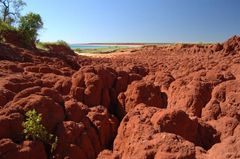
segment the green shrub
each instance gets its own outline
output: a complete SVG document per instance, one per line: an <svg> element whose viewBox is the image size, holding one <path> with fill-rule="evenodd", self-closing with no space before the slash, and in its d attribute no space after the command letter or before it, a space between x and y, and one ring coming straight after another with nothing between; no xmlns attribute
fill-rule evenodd
<svg viewBox="0 0 240 159"><path fill-rule="evenodd" d="M45 127L41 124L41 120L42 120L41 114L38 114L34 108L33 110L29 110L25 115L26 115L26 121L24 122L23 123L25 138L28 139L36 140L40 140L45 143L51 145L51 152L52 152L56 149L58 138L52 134L48 133Z"/></svg>
<svg viewBox="0 0 240 159"><path fill-rule="evenodd" d="M3 34L6 32L11 31L16 31L16 29L12 26L6 23L7 22L0 21L0 42L3 42L4 40Z"/></svg>
<svg viewBox="0 0 240 159"><path fill-rule="evenodd" d="M47 50L48 48L48 46L55 45L65 46L66 47L70 49L70 47L67 42L66 42L62 40L59 40L55 42L38 42L36 43L36 47L40 49Z"/></svg>
<svg viewBox="0 0 240 159"><path fill-rule="evenodd" d="M4 22L0 21L0 31L5 31L12 30L10 31L14 30L12 31L16 30L14 27Z"/></svg>
<svg viewBox="0 0 240 159"><path fill-rule="evenodd" d="M77 52L82 52L82 50L83 49L77 48L73 50Z"/></svg>
<svg viewBox="0 0 240 159"><path fill-rule="evenodd" d="M43 26L43 22L41 16L38 14L30 12L26 15L21 17L20 18L18 29L22 37L23 37L24 43L27 47L29 46L31 47L37 40L38 32Z"/></svg>

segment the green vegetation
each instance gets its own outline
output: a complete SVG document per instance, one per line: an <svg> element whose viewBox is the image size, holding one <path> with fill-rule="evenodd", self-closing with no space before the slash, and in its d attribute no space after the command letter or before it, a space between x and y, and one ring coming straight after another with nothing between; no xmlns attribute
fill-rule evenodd
<svg viewBox="0 0 240 159"><path fill-rule="evenodd" d="M57 42L53 43L52 44L64 46L70 48L70 47L67 42L66 42L62 40L58 40Z"/></svg>
<svg viewBox="0 0 240 159"><path fill-rule="evenodd" d="M73 49L74 51L79 53L83 52L83 50L79 48L75 48L77 49Z"/></svg>
<svg viewBox="0 0 240 159"><path fill-rule="evenodd" d="M30 48L37 42L38 31L43 27L43 22L40 15L35 13L31 12L24 16L21 16L20 12L26 4L26 3L21 0L0 0L0 41L5 41L4 37L5 33L14 32L16 35L22 42L25 47Z"/></svg>
<svg viewBox="0 0 240 159"><path fill-rule="evenodd" d="M12 26L2 21L0 21L0 31L4 31L9 30L14 31L17 29Z"/></svg>
<svg viewBox="0 0 240 159"><path fill-rule="evenodd" d="M39 49L47 50L49 45L57 45L64 46L68 48L70 48L70 47L67 42L66 42L62 40L58 40L57 42L38 42L36 43L36 47Z"/></svg>
<svg viewBox="0 0 240 159"><path fill-rule="evenodd" d="M98 53L105 54L114 52L120 49L125 49L130 47L124 46L111 46L109 47L100 48L92 49L78 49L80 48L74 49L75 52L82 53L93 53L91 54Z"/></svg>
<svg viewBox="0 0 240 159"><path fill-rule="evenodd" d="M205 46L203 45L210 45L215 44L217 43L209 42L199 42L195 44L201 45Z"/></svg>
<svg viewBox="0 0 240 159"><path fill-rule="evenodd" d="M23 36L26 44L30 44L32 42L36 42L37 40L38 33L37 33L39 29L41 29L43 27L43 23L40 15L31 12L26 15L21 17L20 18L18 29L19 31Z"/></svg>
<svg viewBox="0 0 240 159"><path fill-rule="evenodd" d="M38 114L34 108L33 110L29 110L25 115L26 115L26 121L24 122L23 123L25 138L28 139L36 140L40 140L45 143L51 145L51 152L52 152L56 149L58 138L56 137L52 134L48 133L45 127L41 124L41 120L42 120L41 114Z"/></svg>
<svg viewBox="0 0 240 159"><path fill-rule="evenodd" d="M4 32L9 31L16 31L16 28L13 27L8 24L7 23L0 20L0 42L3 41L4 41L4 37L3 36Z"/></svg>

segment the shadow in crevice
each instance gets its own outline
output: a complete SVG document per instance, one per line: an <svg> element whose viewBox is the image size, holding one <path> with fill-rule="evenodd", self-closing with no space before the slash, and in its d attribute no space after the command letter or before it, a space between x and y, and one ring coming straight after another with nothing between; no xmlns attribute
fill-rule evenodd
<svg viewBox="0 0 240 159"><path fill-rule="evenodd" d="M167 108L168 104L168 97L166 93L165 92L161 92L161 96L162 102L161 108Z"/></svg>
<svg viewBox="0 0 240 159"><path fill-rule="evenodd" d="M196 145L200 146L206 150L208 150L215 144L220 142L220 135L217 131L216 129L215 129L211 126L207 124L200 123L199 122L198 127L197 134L198 132L197 138Z"/></svg>

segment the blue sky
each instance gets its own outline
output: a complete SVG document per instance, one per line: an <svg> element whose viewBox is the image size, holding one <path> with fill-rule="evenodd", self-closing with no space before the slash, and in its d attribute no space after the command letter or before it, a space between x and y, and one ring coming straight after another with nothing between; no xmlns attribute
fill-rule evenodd
<svg viewBox="0 0 240 159"><path fill-rule="evenodd" d="M64 40L70 43L97 42L212 42L223 41L231 36L240 34L240 0L51 0L47 1L39 0L24 0L27 4L23 12L26 13L30 11L38 13L41 15L44 22L44 28L40 33L40 41L49 41Z"/></svg>

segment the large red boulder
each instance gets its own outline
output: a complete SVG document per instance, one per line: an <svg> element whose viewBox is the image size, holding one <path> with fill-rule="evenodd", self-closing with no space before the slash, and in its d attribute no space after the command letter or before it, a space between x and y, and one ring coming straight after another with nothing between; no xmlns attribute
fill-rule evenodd
<svg viewBox="0 0 240 159"><path fill-rule="evenodd" d="M151 119L152 124L153 122L153 127L161 132L166 132L173 133L179 135L188 140L194 143L196 143L197 135L198 123L197 119L193 119L191 120L187 114L183 111L182 110L166 109L168 110L159 111L154 114Z"/></svg>
<svg viewBox="0 0 240 159"><path fill-rule="evenodd" d="M122 109L123 110L126 112L128 112L132 109L138 104L143 103L149 106L152 106L161 108L165 108L167 105L167 100L165 94L161 92L160 87L158 86L153 85L155 84L144 82L146 81L133 81L128 87L126 92L122 93L118 96L119 106L118 104L119 110L120 113Z"/></svg>
<svg viewBox="0 0 240 159"><path fill-rule="evenodd" d="M110 68L98 67L92 68L94 67L83 67L77 72L73 75L72 80L71 95L77 100L84 103L85 104L92 107L92 106L103 105L108 108L110 107L110 90L113 86L113 83L115 80L116 73L112 70Z"/></svg>
<svg viewBox="0 0 240 159"><path fill-rule="evenodd" d="M173 81L175 81L174 77L172 76L170 72L158 71L157 72L150 74L144 77L144 80L150 82L155 83L153 84L157 85L161 87L161 90L168 90L168 89Z"/></svg>
<svg viewBox="0 0 240 159"><path fill-rule="evenodd" d="M189 82L181 80L175 82L173 82L169 89L169 95L168 97L169 101L168 106L172 108L176 108L177 107L193 115L200 117L203 108L208 102L211 98L211 86L210 84L196 81Z"/></svg>

